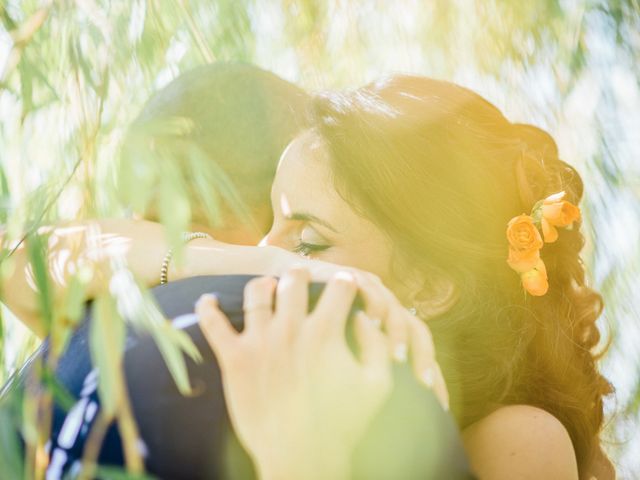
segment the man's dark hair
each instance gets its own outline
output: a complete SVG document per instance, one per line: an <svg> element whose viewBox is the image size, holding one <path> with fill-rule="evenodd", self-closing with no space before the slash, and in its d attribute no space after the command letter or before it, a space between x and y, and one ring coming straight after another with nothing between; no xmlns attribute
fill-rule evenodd
<svg viewBox="0 0 640 480"><path fill-rule="evenodd" d="M147 135L151 132L152 144L157 148L159 144L169 145L170 158L184 162L195 151L209 163L209 167L226 179L234 191L233 196L243 202L249 214L268 211L270 189L279 157L286 146L304 125L304 120L309 97L303 90L274 74L249 64L233 62L219 62L193 69L181 75L151 97L129 129L129 136L143 132ZM185 163L180 163L186 179L195 223L207 224L207 218L194 195L193 182ZM227 196L222 212L223 222L227 221L228 213L237 212ZM259 228L268 229L269 225L259 224ZM154 217L153 208L146 217Z"/></svg>

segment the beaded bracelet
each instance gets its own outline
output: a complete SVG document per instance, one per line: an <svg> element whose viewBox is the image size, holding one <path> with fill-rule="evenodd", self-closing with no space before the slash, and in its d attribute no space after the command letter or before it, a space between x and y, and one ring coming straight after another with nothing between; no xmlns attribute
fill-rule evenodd
<svg viewBox="0 0 640 480"><path fill-rule="evenodd" d="M160 285L165 285L168 281L168 271L170 262L173 256L173 249L169 249L163 260L160 273ZM205 238L212 239L212 237L206 233L202 232L183 232L183 243L185 244L195 239Z"/></svg>

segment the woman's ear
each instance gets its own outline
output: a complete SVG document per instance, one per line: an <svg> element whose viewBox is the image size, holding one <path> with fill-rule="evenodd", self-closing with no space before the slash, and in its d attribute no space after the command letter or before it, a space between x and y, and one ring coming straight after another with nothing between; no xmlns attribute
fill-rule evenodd
<svg viewBox="0 0 640 480"><path fill-rule="evenodd" d="M459 296L459 292L457 286L449 275L438 273L416 282L412 282L414 286L409 295L410 303L416 310L419 316L425 320L440 316L450 310L457 303Z"/></svg>

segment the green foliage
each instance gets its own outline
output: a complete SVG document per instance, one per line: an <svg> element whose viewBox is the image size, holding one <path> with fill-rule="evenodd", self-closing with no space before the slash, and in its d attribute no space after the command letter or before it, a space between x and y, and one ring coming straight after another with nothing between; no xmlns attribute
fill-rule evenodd
<svg viewBox="0 0 640 480"><path fill-rule="evenodd" d="M20 401L14 401L9 405L5 402L0 402L0 443L0 474L2 478L19 479L25 478L24 471L23 457L18 435L21 415L19 411Z"/></svg>
<svg viewBox="0 0 640 480"><path fill-rule="evenodd" d="M146 474L134 474L126 472L125 470L114 467L108 467L102 466L97 468L95 473L100 478L106 480L155 480L156 477Z"/></svg>
<svg viewBox="0 0 640 480"><path fill-rule="evenodd" d="M40 314L40 318L43 323L43 332L49 333L52 326L54 314L49 275L49 265L47 261L47 255L46 238L38 234L30 234L26 241L28 249L30 263L32 268L33 279L38 292L38 297Z"/></svg>
<svg viewBox="0 0 640 480"><path fill-rule="evenodd" d="M100 372L98 386L103 412L106 417L110 418L116 415L119 403L123 397L121 372L120 368L122 360L125 336L125 329L114 301L110 295L102 295L95 300L94 319L91 325L90 342L93 363Z"/></svg>

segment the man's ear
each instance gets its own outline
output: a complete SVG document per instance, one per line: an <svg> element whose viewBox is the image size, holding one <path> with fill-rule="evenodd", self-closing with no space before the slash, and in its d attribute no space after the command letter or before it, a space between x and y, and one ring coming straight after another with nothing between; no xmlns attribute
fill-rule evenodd
<svg viewBox="0 0 640 480"><path fill-rule="evenodd" d="M409 295L409 302L416 310L420 317L426 320L442 315L451 309L455 305L459 298L459 291L455 283L451 277L440 272L436 273L434 272L428 276L428 278L423 277L419 279L415 276Z"/></svg>

